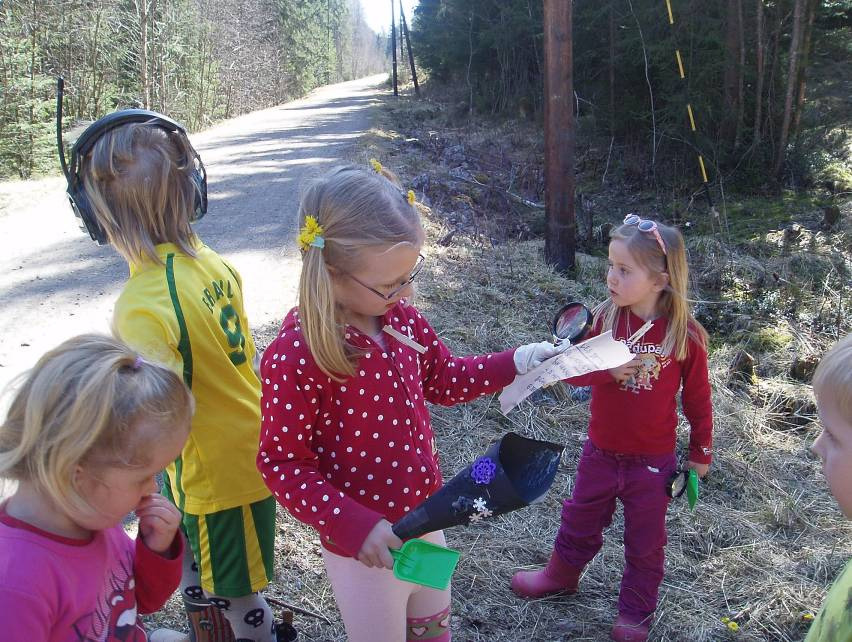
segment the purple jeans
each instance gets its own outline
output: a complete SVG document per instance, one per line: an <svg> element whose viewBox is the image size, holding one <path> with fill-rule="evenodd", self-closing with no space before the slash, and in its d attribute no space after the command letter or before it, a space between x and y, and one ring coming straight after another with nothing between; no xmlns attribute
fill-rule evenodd
<svg viewBox="0 0 852 642"><path fill-rule="evenodd" d="M619 613L635 621L641 621L653 614L657 606L658 592L664 573L664 548L667 542L665 520L669 499L666 492L668 479L677 466L676 454L656 455L629 455L600 450L587 439L577 469L573 496L563 503L560 528L553 547L563 561L577 569L582 569L597 553L603 544L603 530L611 523L616 498L621 500L624 510L624 530L625 564L618 605Z"/></svg>

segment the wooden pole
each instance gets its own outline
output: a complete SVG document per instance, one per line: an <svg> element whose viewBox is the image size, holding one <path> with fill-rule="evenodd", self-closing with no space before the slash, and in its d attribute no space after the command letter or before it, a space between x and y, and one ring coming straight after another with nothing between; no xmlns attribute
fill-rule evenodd
<svg viewBox="0 0 852 642"><path fill-rule="evenodd" d="M407 23L403 9L402 0L400 0L400 10L401 26L404 34L408 55L409 63L411 70L412 77L415 90L415 94L419 96L419 85L416 72L413 53Z"/></svg>
<svg viewBox="0 0 852 642"><path fill-rule="evenodd" d="M401 22L401 15L397 18L398 36L398 43L399 47L398 54L398 73L401 80L402 78L402 72L405 65L406 58L404 33Z"/></svg>
<svg viewBox="0 0 852 642"><path fill-rule="evenodd" d="M395 21L395 17L394 0L391 0L392 34L392 68L394 96L398 96L397 58L396 28Z"/></svg>
<svg viewBox="0 0 852 642"><path fill-rule="evenodd" d="M575 247L576 227L574 207L574 187L575 133L573 109L572 40L572 0L544 0L544 87L546 223L545 256L547 261L563 273L573 270L575 265Z"/></svg>

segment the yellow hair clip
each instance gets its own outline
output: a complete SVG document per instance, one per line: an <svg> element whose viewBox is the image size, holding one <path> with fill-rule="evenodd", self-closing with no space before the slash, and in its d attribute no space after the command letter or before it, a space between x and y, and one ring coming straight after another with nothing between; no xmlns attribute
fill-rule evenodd
<svg viewBox="0 0 852 642"><path fill-rule="evenodd" d="M406 197L407 197L408 204L413 206L415 204L416 196L414 191L410 189L407 193Z"/></svg>
<svg viewBox="0 0 852 642"><path fill-rule="evenodd" d="M309 215L305 217L305 223L301 229L299 235L298 240L301 250L306 251L311 247L324 248L325 242L323 235L324 229L317 221L315 217Z"/></svg>
<svg viewBox="0 0 852 642"><path fill-rule="evenodd" d="M369 162L372 168L376 173L381 174L383 170L382 164L377 160L373 158L372 157Z"/></svg>

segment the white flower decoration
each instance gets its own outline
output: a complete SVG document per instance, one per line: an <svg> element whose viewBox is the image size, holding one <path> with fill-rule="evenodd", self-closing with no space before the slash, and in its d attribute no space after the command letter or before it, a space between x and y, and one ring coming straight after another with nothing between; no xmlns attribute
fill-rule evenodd
<svg viewBox="0 0 852 642"><path fill-rule="evenodd" d="M473 501L473 506L476 511L480 513L487 510L486 501L484 498L480 497Z"/></svg>

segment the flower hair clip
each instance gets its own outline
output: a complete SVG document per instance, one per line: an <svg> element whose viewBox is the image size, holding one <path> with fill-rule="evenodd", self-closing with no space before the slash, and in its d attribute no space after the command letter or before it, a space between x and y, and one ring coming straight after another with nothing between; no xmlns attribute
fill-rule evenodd
<svg viewBox="0 0 852 642"><path fill-rule="evenodd" d="M300 231L298 238L299 245L302 251L306 251L311 247L316 247L323 250L325 244L325 240L323 236L324 232L324 228L318 223L315 217L309 215L305 217L305 222Z"/></svg>
<svg viewBox="0 0 852 642"><path fill-rule="evenodd" d="M380 162L376 158L371 158L369 161L371 167L374 172L380 175L383 175L384 168ZM409 205L413 206L416 201L416 195L413 190L409 190L406 192L401 192L404 198L405 198Z"/></svg>

